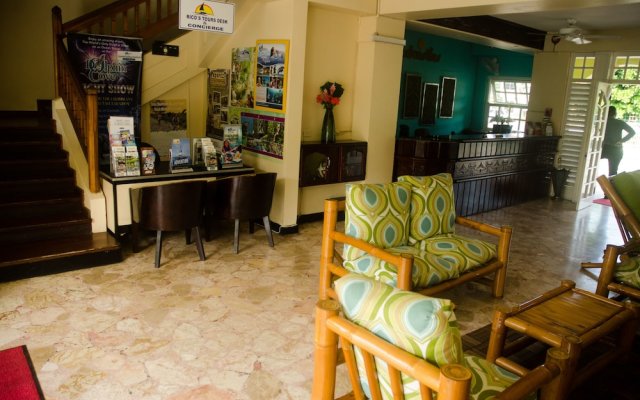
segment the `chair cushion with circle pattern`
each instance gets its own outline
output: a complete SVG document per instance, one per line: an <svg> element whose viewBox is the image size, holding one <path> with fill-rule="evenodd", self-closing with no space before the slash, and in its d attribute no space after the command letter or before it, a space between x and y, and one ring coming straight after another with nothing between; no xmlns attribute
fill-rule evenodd
<svg viewBox="0 0 640 400"><path fill-rule="evenodd" d="M619 282L632 287L640 289L640 256L634 256L630 257L624 257L618 265L616 265L614 276L615 281Z"/></svg>
<svg viewBox="0 0 640 400"><path fill-rule="evenodd" d="M462 363L462 347L460 334L453 310L453 305L450 300L429 297L409 291L403 291L359 274L348 274L335 281L335 288L346 318L370 331L389 342L417 356L437 365L443 365L453 363Z"/></svg>
<svg viewBox="0 0 640 400"><path fill-rule="evenodd" d="M408 243L408 226L411 196L411 186L407 183L394 182L386 184L346 184L345 213L345 234L360 239L384 249L404 245ZM343 252L344 260L352 260L362 256L364 252L345 244Z"/></svg>
<svg viewBox="0 0 640 400"><path fill-rule="evenodd" d="M437 235L423 240L415 244L418 249L449 261L455 265L460 275L486 263L491 259L496 257L497 251L496 245L482 240L468 238L457 234L449 233L451 234Z"/></svg>
<svg viewBox="0 0 640 400"><path fill-rule="evenodd" d="M464 354L464 364L471 371L472 375L470 394L470 399L475 400L484 400L493 399L499 393L503 391L517 381L520 377L496 365L489 362L485 359L476 355ZM535 399L537 394L533 393L525 399Z"/></svg>
<svg viewBox="0 0 640 400"><path fill-rule="evenodd" d="M457 261L452 261L446 257L439 256L419 249L413 246L400 246L392 248L386 250L395 255L405 254L409 254L413 256L414 260L412 268L412 283L413 287L421 288L432 286L447 280L459 277L459 270ZM349 271L370 277L392 286L397 287L397 268L392 264L382 260L369 254L365 254L355 259L344 261L343 266Z"/></svg>
<svg viewBox="0 0 640 400"><path fill-rule="evenodd" d="M430 176L400 176L397 181L410 183L412 187L409 239L409 244L414 244L435 235L453 233L456 215L453 188L453 179L449 173L441 173Z"/></svg>

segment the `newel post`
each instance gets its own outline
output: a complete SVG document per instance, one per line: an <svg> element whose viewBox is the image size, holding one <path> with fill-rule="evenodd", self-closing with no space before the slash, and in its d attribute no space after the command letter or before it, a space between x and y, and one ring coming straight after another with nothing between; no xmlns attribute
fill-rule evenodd
<svg viewBox="0 0 640 400"><path fill-rule="evenodd" d="M98 124L98 112L97 91L94 89L87 89L87 109L86 124L85 128L86 136L85 135L87 154L87 161L89 169L89 188L92 193L96 193L100 191L99 174L98 143L98 134L97 130Z"/></svg>

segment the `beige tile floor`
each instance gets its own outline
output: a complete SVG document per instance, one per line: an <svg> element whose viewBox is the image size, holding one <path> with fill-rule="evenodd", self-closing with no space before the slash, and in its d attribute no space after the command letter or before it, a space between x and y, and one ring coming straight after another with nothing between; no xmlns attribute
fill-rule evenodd
<svg viewBox="0 0 640 400"><path fill-rule="evenodd" d="M321 222L301 224L299 234L275 237L276 248L269 248L263 230L249 236L246 226L241 235L240 255L232 254L232 231L223 231L210 242L205 243L206 261L199 261L194 245L185 246L181 234L170 235L164 246L162 268L153 268L154 248L150 247L137 254L127 254L125 261L119 264L0 284L0 349L27 344L44 393L48 400L77 399L151 400L170 399L309 399L312 377L314 304L316 299ZM486 287L472 283L441 294L457 303L456 314L464 333L489 323L494 306L519 303L559 284L560 279L574 279L579 287L594 291L597 271L585 272L579 268L580 261L600 259L605 243L622 243L610 207L595 205L579 212L574 211L572 203L544 199L473 217L487 222L510 224L514 229L505 297L501 300L492 299Z"/></svg>

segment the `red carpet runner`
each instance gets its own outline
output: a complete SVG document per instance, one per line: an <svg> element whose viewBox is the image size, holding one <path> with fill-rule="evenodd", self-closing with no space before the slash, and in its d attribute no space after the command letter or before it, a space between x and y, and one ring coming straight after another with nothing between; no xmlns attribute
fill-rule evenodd
<svg viewBox="0 0 640 400"><path fill-rule="evenodd" d="M45 400L43 395L29 356L26 346L21 346L0 351L0 400Z"/></svg>

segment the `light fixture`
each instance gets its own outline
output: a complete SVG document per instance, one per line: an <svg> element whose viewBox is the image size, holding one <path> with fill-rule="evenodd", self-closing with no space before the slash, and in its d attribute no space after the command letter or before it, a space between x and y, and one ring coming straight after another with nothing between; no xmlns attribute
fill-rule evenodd
<svg viewBox="0 0 640 400"><path fill-rule="evenodd" d="M372 35L371 39L375 42L380 42L397 45L404 46L406 45L406 40L397 38L379 35L377 33Z"/></svg>

